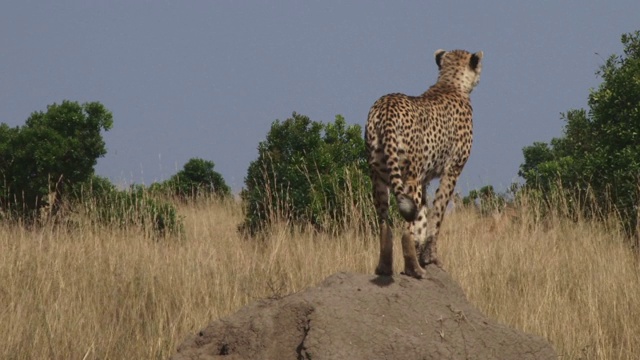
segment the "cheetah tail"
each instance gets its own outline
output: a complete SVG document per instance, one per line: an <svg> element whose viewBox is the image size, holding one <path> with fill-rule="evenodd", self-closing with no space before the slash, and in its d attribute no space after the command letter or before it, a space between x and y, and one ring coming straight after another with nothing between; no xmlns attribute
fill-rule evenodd
<svg viewBox="0 0 640 360"><path fill-rule="evenodd" d="M416 203L408 196L405 194L401 194L396 197L397 198L399 211L403 218L408 222L412 222L416 219L418 211Z"/></svg>

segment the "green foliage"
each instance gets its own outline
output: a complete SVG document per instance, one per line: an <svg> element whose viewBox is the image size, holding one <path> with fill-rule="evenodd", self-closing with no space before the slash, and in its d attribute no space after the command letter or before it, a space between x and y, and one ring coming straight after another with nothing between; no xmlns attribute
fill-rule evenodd
<svg viewBox="0 0 640 360"><path fill-rule="evenodd" d="M96 223L123 226L139 226L156 234L181 233L181 222L173 205L158 198L151 197L145 188L137 186L125 191L120 191L107 179L94 175L94 167L98 158L106 155L106 147L100 132L110 130L113 124L112 115L99 101L81 104L65 100L60 104L54 104L47 107L47 112L33 112L23 126L12 128L5 124L0 124L0 214L7 218L33 219L43 207L48 206L48 214L55 213L53 207L57 208L64 204L69 213L82 209ZM205 170L209 164L204 163Z"/></svg>
<svg viewBox="0 0 640 360"><path fill-rule="evenodd" d="M562 117L566 121L563 137L552 140L550 144L536 143L523 149L525 162L521 165L519 175L525 179L527 186L542 190L544 193L562 191L578 201L586 201L586 197L591 197L597 211L602 213L612 204L619 213L628 231L634 230L637 216L638 192L640 173L640 31L622 36L624 55L611 55L596 73L604 80L597 89L590 92L588 103L590 110L572 110Z"/></svg>
<svg viewBox="0 0 640 360"><path fill-rule="evenodd" d="M367 175L366 150L361 129L358 125L347 126L344 117L337 115L334 123L324 123L312 121L307 117L293 112L292 117L282 122L277 120L273 123L265 141L261 142L258 147L259 157L250 164L245 181L245 188L241 194L246 206L246 218L242 228L250 233L254 234L271 222L278 219L287 221L291 224L300 223L309 223L317 228L326 229L334 229L353 218L367 218L367 214L355 214L354 212L366 211L365 206L358 206L370 197L370 182Z"/></svg>
<svg viewBox="0 0 640 360"><path fill-rule="evenodd" d="M146 231L151 235L179 235L183 233L182 223L173 204L155 196L142 185L135 185L126 190L117 190L109 180L95 175L92 180L77 189L76 198L80 200L78 205L82 208L92 221L98 224L123 228L138 227Z"/></svg>
<svg viewBox="0 0 640 360"><path fill-rule="evenodd" d="M4 124L0 125L0 208L21 215L31 215L34 210L47 205L47 195L54 191L58 201L74 186L90 179L98 158L106 154L105 144L101 135L102 130L108 131L112 126L112 114L99 102L81 104L64 100L61 105L55 104L48 106L46 112L34 112L26 121L24 126L11 128Z"/></svg>
<svg viewBox="0 0 640 360"><path fill-rule="evenodd" d="M492 185L486 185L477 190L471 190L468 195L463 198L463 204L466 206L473 206L485 215L493 213L493 212L502 210L508 202L506 195L496 193Z"/></svg>
<svg viewBox="0 0 640 360"><path fill-rule="evenodd" d="M78 185L73 188L73 198L81 201L84 199L90 199L102 197L107 196L112 193L118 191L116 187L108 178L95 175L93 175L90 180Z"/></svg>
<svg viewBox="0 0 640 360"><path fill-rule="evenodd" d="M182 199L193 199L199 196L207 195L222 196L227 196L231 195L231 190L224 180L221 174L214 170L214 162L198 158L192 158L184 165L183 169L166 181L162 183L152 186L152 191L156 191L160 190L178 197Z"/></svg>

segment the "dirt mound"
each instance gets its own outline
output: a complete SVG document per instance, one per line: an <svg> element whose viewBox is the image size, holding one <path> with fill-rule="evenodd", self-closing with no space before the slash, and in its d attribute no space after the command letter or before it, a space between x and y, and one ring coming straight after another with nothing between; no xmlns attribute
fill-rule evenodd
<svg viewBox="0 0 640 360"><path fill-rule="evenodd" d="M259 301L245 307L234 315L216 321L180 345L172 360L199 359L452 359L557 359L553 348L542 338L518 331L488 319L469 303L461 289L445 272L431 265L427 270L427 279L419 280L400 275L391 277L346 273L333 274L318 286L280 299Z"/></svg>

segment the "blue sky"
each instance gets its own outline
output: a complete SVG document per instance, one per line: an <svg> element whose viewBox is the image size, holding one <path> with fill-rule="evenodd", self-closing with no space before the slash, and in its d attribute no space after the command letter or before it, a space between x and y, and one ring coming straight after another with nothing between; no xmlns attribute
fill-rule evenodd
<svg viewBox="0 0 640 360"><path fill-rule="evenodd" d="M432 55L436 49L484 51L482 80L472 95L474 110L474 147L457 189L460 193L489 183L502 190L517 178L517 170L523 160L521 149L535 141L547 141L562 134L561 112L585 106L589 90L601 83L594 73L609 55L621 53L620 35L640 29L640 1L490 1L478 2L444 1L321 1L5 1L0 12L0 121L13 126L23 124L33 111L45 110L47 105L67 99L80 102L99 101L114 113L114 129L104 134L109 153L98 161L96 172L122 185L163 181L179 170L193 156L215 161L215 168L236 191L242 187L248 164L257 157L257 146L265 137L274 119L284 120L295 111L318 121L332 121L337 113L343 115L348 123L364 125L370 105L379 97L392 91L418 95L434 83L438 72Z"/></svg>

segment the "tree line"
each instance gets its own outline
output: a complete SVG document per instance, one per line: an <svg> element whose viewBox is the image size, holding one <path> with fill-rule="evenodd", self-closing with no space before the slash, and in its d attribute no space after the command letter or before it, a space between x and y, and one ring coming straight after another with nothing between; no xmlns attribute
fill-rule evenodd
<svg viewBox="0 0 640 360"><path fill-rule="evenodd" d="M544 199L559 195L572 200L574 213L597 218L616 212L628 233L636 233L640 188L640 31L622 35L623 55L610 55L595 73L603 80L597 89L590 90L588 97L588 109L572 109L561 115L565 123L562 136L552 139L549 143L535 142L523 149L524 163L520 166L519 175L525 179L526 186L535 191Z"/></svg>
<svg viewBox="0 0 640 360"><path fill-rule="evenodd" d="M43 209L56 214L65 209L92 209L97 221L121 224L151 223L155 232L179 232L180 221L171 202L175 200L188 201L203 196L228 197L232 192L221 175L214 170L214 162L198 158L190 159L179 172L166 181L146 187L137 184L120 191L107 179L95 175L96 160L107 153L102 134L113 126L113 116L100 102L80 103L69 101L48 106L46 111L32 113L23 126L13 127L0 123L0 216L4 219L34 220ZM565 123L562 135L548 142L536 142L523 148L524 160L518 173L524 180L524 184L511 186L511 199L525 193L547 202L558 195L570 200L574 213L598 218L615 211L630 234L636 232L640 189L640 31L622 35L623 55L611 55L595 73L603 80L598 88L589 91L587 109L571 109L560 116ZM368 175L367 157L361 126L347 124L343 116L337 115L333 122L323 123L294 112L290 118L273 122L265 140L258 144L258 158L250 163L240 196L245 207L245 219L238 229L254 236L274 221L283 221L291 225L300 224L322 230L339 230L341 226L357 224L368 226L375 223L375 213L371 207L371 186ZM467 204L502 206L510 200L503 194L496 194L490 185L469 193L463 201Z"/></svg>

